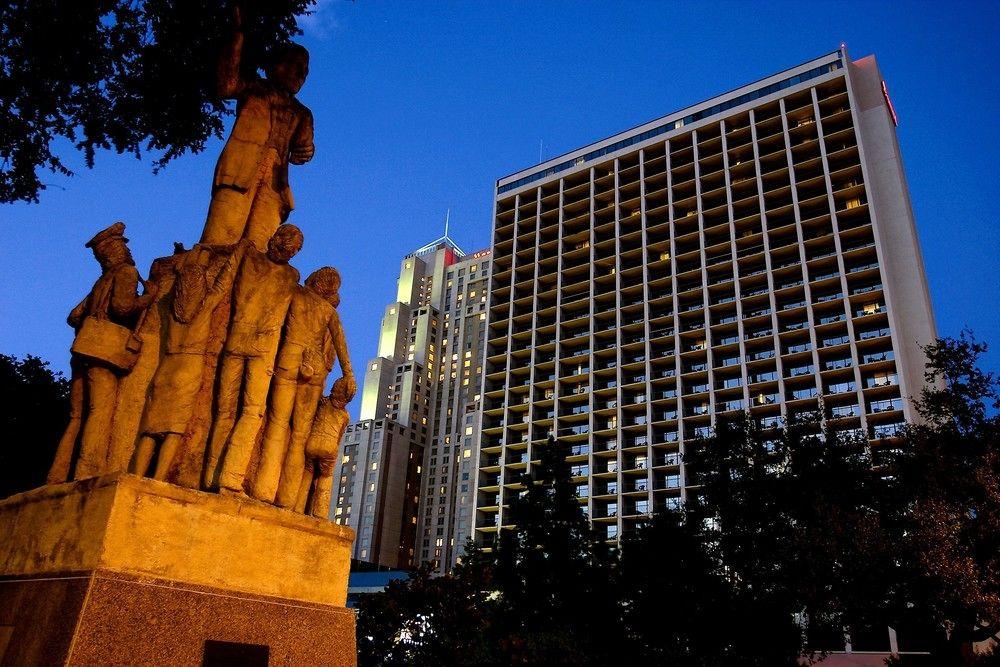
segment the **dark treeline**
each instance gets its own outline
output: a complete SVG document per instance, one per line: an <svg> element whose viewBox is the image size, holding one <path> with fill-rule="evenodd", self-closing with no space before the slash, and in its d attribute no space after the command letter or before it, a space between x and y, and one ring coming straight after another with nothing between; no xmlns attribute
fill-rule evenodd
<svg viewBox="0 0 1000 667"><path fill-rule="evenodd" d="M69 418L69 382L60 372L53 372L46 361L29 355L21 359L0 353L0 452L0 499L44 484L56 447Z"/></svg>
<svg viewBox="0 0 1000 667"><path fill-rule="evenodd" d="M821 661L826 650L888 648L889 627L896 633L900 649L930 652L930 656L904 656L894 664L997 665L1000 657L973 653L973 644L994 637L1000 628L1000 450L997 379L977 367L985 347L967 333L956 339L942 339L928 347L927 387L918 400L920 420L872 449L867 439L822 432L817 415L799 415L774 436L747 418L720 425L712 437L687 450L686 483L696 485L682 509L659 508L647 523L623 536L617 549L589 528L565 459L570 449L556 440L540 447L516 497L506 500L514 529L502 530L489 551L472 547L452 575L434 578L425 569L362 600L357 621L360 665L756 665L779 666Z"/></svg>

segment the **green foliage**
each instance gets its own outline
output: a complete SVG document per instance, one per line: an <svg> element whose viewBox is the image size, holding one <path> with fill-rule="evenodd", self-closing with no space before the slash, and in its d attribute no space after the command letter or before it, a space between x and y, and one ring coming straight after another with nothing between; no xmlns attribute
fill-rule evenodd
<svg viewBox="0 0 1000 667"><path fill-rule="evenodd" d="M859 558L889 544L880 526L881 508L875 506L881 481L873 470L865 443L839 439L832 433L822 433L816 415L798 415L779 434L762 432L753 421L745 418L719 425L715 435L689 448L688 470L701 488L689 503L689 513L710 528L699 541L727 580L734 607L752 610L749 638L733 637L735 651L743 644L755 651L773 650L760 664L793 664L806 644L812 649L843 648L845 629L873 615L882 620L886 598L882 568L894 568L891 550L864 568L858 568ZM768 635L767 645L754 647L754 637Z"/></svg>
<svg viewBox="0 0 1000 667"><path fill-rule="evenodd" d="M791 425L782 436L788 447L788 464L783 481L792 536L785 575L790 596L806 615L810 632L808 644L813 649L841 648L844 644L843 629L847 629L857 645L865 630L877 629L884 639L886 626L896 625L907 608L899 582L912 574L901 556L898 539L903 527L904 498L899 483L877 459L864 438L839 436L831 431L814 434Z"/></svg>
<svg viewBox="0 0 1000 667"><path fill-rule="evenodd" d="M848 635L859 648L859 638L890 626L932 649L938 664L972 664L969 644L995 635L1000 628L1000 423L989 411L998 407L997 378L979 369L977 361L986 348L965 331L958 339L944 338L927 347L927 385L916 405L922 421L907 428L899 442L870 450L867 442L819 432L819 421L807 414L791 421L778 437L763 438L755 424L746 420L720 425L715 435L694 449L687 463L702 487L691 510L717 528L705 543L715 559L730 573L734 589L768 602L781 619L799 613L808 631L806 645L815 650L842 646Z"/></svg>
<svg viewBox="0 0 1000 667"><path fill-rule="evenodd" d="M488 553L470 544L462 562L451 575L433 578L426 569L418 571L410 580L393 582L384 595L369 596L361 601L358 618L359 664L364 665L532 665L539 664L612 665L621 644L615 562L605 542L592 534L576 497L565 458L569 450L555 440L535 449L539 460L519 482L523 490L509 505L509 519L517 528L504 531Z"/></svg>
<svg viewBox="0 0 1000 667"><path fill-rule="evenodd" d="M12 356L0 354L0 432L4 433L0 441L0 499L44 484L46 474L54 456L56 447L68 420L69 410L69 382L59 373L53 372L45 361L30 355L20 360Z"/></svg>
<svg viewBox="0 0 1000 667"><path fill-rule="evenodd" d="M943 338L923 348L928 360L925 378L927 385L922 390L918 408L921 415L927 422L926 427L940 431L956 431L962 434L976 434L996 424L996 416L988 417L988 408L1000 409L1000 395L996 376L978 368L979 357L988 350L987 345L977 341L971 331L963 330L958 338Z"/></svg>
<svg viewBox="0 0 1000 667"><path fill-rule="evenodd" d="M157 153L157 168L188 151L199 152L210 138L221 136L226 108L214 93L217 58L230 30L231 0L186 1L182 0L11 0L0 4L0 150L0 202L35 201L45 186L39 175L40 169L70 175L55 146L63 138L85 154L87 165L92 167L98 148L140 156L143 151ZM267 53L300 32L295 18L309 9L315 0L261 0L245 3L243 22L247 36L243 61L246 72L255 72L267 62Z"/></svg>

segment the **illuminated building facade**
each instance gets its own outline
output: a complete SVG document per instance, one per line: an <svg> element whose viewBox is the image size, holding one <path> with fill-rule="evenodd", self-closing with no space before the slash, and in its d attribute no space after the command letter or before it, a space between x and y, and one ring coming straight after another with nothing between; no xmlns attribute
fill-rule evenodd
<svg viewBox="0 0 1000 667"><path fill-rule="evenodd" d="M820 410L833 430L862 433L875 440L892 438L902 423L915 417L910 397L920 392L925 359L919 346L935 339L934 321L895 130L895 114L873 56L851 62L843 49L499 180L496 188L483 401L483 425L477 481L476 535L485 544L509 520L504 516L518 477L537 458L533 452L552 433L570 445L577 493L592 521L612 540L660 506L678 506L688 493L683 457L687 443L709 434L718 420L748 412L764 429L777 428L795 413Z"/></svg>
<svg viewBox="0 0 1000 667"><path fill-rule="evenodd" d="M342 442L336 472L332 518L357 530L354 558L391 567L409 568L429 561L441 573L452 566L472 532L475 468L479 452L475 435L480 427L479 401L485 328L486 281L490 263L489 250L466 255L446 235L402 259L395 301L387 306L382 320L377 356L366 365L359 422L349 425Z"/></svg>

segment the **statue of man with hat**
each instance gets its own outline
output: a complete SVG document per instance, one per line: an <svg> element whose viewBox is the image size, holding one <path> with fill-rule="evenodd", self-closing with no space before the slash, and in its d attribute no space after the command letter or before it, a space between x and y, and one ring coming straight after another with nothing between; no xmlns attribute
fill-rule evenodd
<svg viewBox="0 0 1000 667"><path fill-rule="evenodd" d="M130 371L136 360L140 343L134 334L140 315L154 299L155 290L148 287L144 295L137 294L138 284L142 282L124 236L125 224L119 221L101 231L85 244L94 254L101 267L102 273L87 296L72 310L67 319L76 332L71 355L71 410L70 421L59 444L47 481L53 483L96 476L106 471L111 428L121 378Z"/></svg>

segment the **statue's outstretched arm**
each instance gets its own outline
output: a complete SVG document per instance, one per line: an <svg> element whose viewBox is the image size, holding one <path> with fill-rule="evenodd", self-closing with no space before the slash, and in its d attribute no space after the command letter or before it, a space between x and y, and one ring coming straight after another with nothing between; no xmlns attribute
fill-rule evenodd
<svg viewBox="0 0 1000 667"><path fill-rule="evenodd" d="M333 345L337 353L338 360L342 370L342 376L347 382L349 389L349 400L357 393L357 384L351 364L347 347L346 338L338 313L335 310L330 321L330 331L332 338Z"/></svg>
<svg viewBox="0 0 1000 667"><path fill-rule="evenodd" d="M246 253L246 249L251 243L243 238L235 247L228 257L210 289L205 301L213 307L231 290L238 269Z"/></svg>
<svg viewBox="0 0 1000 667"><path fill-rule="evenodd" d="M238 3L234 7L233 31L230 43L220 57L217 69L217 94L224 99L236 98L246 86L245 80L241 77L240 66L244 36L240 9Z"/></svg>

